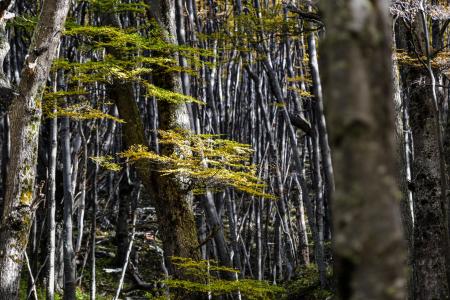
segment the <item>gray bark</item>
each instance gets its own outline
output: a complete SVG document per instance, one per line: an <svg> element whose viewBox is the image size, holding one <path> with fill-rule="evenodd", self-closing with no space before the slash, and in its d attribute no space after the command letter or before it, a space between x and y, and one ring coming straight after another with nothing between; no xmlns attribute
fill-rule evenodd
<svg viewBox="0 0 450 300"><path fill-rule="evenodd" d="M56 191L56 174L57 152L58 124L57 118L50 119L50 142L51 144L49 153L48 180L48 189L47 193L48 209L48 228L49 232L48 239L48 253L49 257L48 266L47 289L46 300L54 300L55 286L55 264L56 242L56 219L55 221L56 205L55 193ZM54 78L54 90L56 93L56 78ZM53 113L56 113L56 107L53 108Z"/></svg>
<svg viewBox="0 0 450 300"><path fill-rule="evenodd" d="M32 204L36 171L37 151L41 115L40 98L48 76L51 64L56 55L57 49L65 20L69 7L69 0L47 0L43 2L41 12L21 75L21 79L17 96L15 96L9 109L11 121L11 147L12 151L8 166L9 171L7 179L6 190L0 229L0 299L18 299L18 290L23 252L26 248L28 235L31 224Z"/></svg>
<svg viewBox="0 0 450 300"><path fill-rule="evenodd" d="M75 300L76 288L76 272L75 257L73 245L73 224L72 220L73 206L73 195L71 175L72 170L71 153L70 141L71 137L70 130L70 120L67 116L62 119L62 149L63 171L64 201L63 217L64 221L63 227L64 227L63 241L64 255L64 300Z"/></svg>

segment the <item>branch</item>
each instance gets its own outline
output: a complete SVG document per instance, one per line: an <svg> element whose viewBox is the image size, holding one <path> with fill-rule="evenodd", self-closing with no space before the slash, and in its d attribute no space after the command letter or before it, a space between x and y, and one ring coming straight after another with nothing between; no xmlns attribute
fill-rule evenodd
<svg viewBox="0 0 450 300"><path fill-rule="evenodd" d="M139 290L150 291L155 291L157 286L156 286L155 282L146 282L141 279L133 263L130 262L130 271L134 285L126 289L123 290L124 295L125 294L137 289Z"/></svg>
<svg viewBox="0 0 450 300"><path fill-rule="evenodd" d="M314 135L313 134L313 131L310 122L300 115L298 114L289 113L292 125L299 129L300 129L310 136Z"/></svg>
<svg viewBox="0 0 450 300"><path fill-rule="evenodd" d="M325 26L324 25L323 21L320 15L315 13L305 12L300 9L291 3L287 3L289 4L285 4L285 8L290 11L296 14L302 19L306 20L310 22L316 23L322 26L321 27Z"/></svg>

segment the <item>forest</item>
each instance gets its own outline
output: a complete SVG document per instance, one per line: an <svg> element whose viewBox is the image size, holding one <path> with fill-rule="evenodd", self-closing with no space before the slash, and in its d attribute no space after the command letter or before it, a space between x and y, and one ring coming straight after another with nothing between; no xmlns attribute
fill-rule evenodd
<svg viewBox="0 0 450 300"><path fill-rule="evenodd" d="M450 299L450 3L446 0L0 0L0 300L145 300L185 299L190 300L401 300L435 300Z"/></svg>

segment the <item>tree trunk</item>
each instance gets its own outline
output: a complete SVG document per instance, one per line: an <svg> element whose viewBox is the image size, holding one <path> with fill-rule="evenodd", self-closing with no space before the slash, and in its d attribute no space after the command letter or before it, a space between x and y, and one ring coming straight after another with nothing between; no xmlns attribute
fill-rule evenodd
<svg viewBox="0 0 450 300"><path fill-rule="evenodd" d="M76 271L75 258L73 246L73 224L72 220L73 206L73 196L71 176L72 165L71 158L71 146L70 121L68 117L64 117L62 120L62 148L63 170L64 198L64 205L63 214L64 222L63 226L64 230L63 239L64 247L64 300L75 300L76 286Z"/></svg>
<svg viewBox="0 0 450 300"><path fill-rule="evenodd" d="M12 151L8 166L8 173L3 211L0 229L0 299L18 299L18 291L23 252L26 248L31 222L32 204L36 171L37 152L39 131L42 111L40 99L48 76L51 64L56 55L57 49L65 20L69 7L69 0L45 0L43 4L39 20L35 30L29 52L22 73L20 84L18 88L18 95L14 97L9 111L11 120L11 147Z"/></svg>
<svg viewBox="0 0 450 300"><path fill-rule="evenodd" d="M323 8L327 30L327 37L322 49L324 82L331 142L335 166L336 192L332 206L334 230L334 254L338 296L342 299L405 299L405 243L402 233L399 205L400 192L396 182L397 174L396 161L394 109L393 105L390 20L388 13L388 1L382 0L354 2L339 0L323 2Z"/></svg>
<svg viewBox="0 0 450 300"><path fill-rule="evenodd" d="M119 187L119 209L117 218L116 231L116 266L121 267L124 265L126 258L129 243L128 238L129 227L128 226L128 217L130 208L133 186L127 181L129 180L127 174L123 174L121 180Z"/></svg>
<svg viewBox="0 0 450 300"><path fill-rule="evenodd" d="M47 172L48 182L47 186L48 216L48 230L49 234L48 239L48 253L49 257L48 266L48 278L46 298L48 300L54 300L55 286L55 264L56 242L56 221L55 217L56 211L56 200L55 196L56 188L56 175L57 153L58 127L58 122L57 118L52 118L50 121L50 138L49 159L48 174ZM55 76L53 84L54 84L54 92L56 92L57 86L57 76ZM56 114L56 107L53 107L52 112Z"/></svg>
<svg viewBox="0 0 450 300"><path fill-rule="evenodd" d="M414 155L411 165L411 180L410 185L413 190L413 218L412 243L413 247L411 255L412 263L412 291L414 299L445 299L449 294L449 282L448 271L449 247L447 217L447 179L442 131L440 118L440 114L433 71L430 66L420 67L401 65L401 78L409 111L409 121L413 142L412 150ZM414 57L419 53L425 57L427 65L430 55L429 46L431 42L425 15L418 13L417 17L411 25L414 32L414 37L407 26L400 24L403 35L398 37L398 46L406 50L408 54ZM403 46L405 40L410 42Z"/></svg>
<svg viewBox="0 0 450 300"><path fill-rule="evenodd" d="M150 195L155 206L165 255L168 262L169 273L179 275L170 261L171 256L186 257L200 259L200 250L198 246L197 233L194 216L191 205L192 199L191 193L185 191L181 180L174 176L161 176L154 167L147 160L136 161L136 170L146 190ZM134 100L133 84L129 82L118 81L109 87L109 96L117 106L120 117L126 122L122 128L124 143L126 147L138 144L147 146L148 142L145 136L145 132L138 107ZM163 102L158 103L159 128L165 130L184 128L189 129L189 120L186 105ZM174 3L170 1L148 1L151 6L151 11L165 33L167 41L176 45L176 33ZM178 74L168 73L163 70L155 70L153 75L155 85L176 92L181 92ZM174 152L173 147L165 145L161 147L161 154L167 155Z"/></svg>
<svg viewBox="0 0 450 300"><path fill-rule="evenodd" d="M191 205L192 203L192 194L186 191L184 185L180 179L173 176L161 176L157 173L153 173L156 207L162 237L164 242L164 250L166 257L176 256L189 257L196 259L200 259L200 252L198 246L196 225ZM186 104L175 104L162 101L158 103L159 128L163 130L189 129L190 125ZM176 37L175 10L174 1L166 0L150 0L151 10L152 14L159 23L165 34L166 41L177 45ZM155 85L170 91L182 93L179 74L162 70L155 70L153 76ZM160 151L162 155L169 155L176 150L170 145L160 145ZM169 259L168 264L169 270L173 272L173 267Z"/></svg>
<svg viewBox="0 0 450 300"><path fill-rule="evenodd" d="M317 138L320 146L320 151L325 183L324 192L324 199L321 201L329 207L335 189L334 182L334 177L331 157L331 153L329 145L327 127L324 112L324 108L321 82L319 70L317 52L316 48L315 33L308 34L308 50L311 74L313 83L313 92L315 99L313 107L317 128ZM329 209L325 212L327 217L331 222L331 214ZM324 231L323 235L328 235L330 234Z"/></svg>

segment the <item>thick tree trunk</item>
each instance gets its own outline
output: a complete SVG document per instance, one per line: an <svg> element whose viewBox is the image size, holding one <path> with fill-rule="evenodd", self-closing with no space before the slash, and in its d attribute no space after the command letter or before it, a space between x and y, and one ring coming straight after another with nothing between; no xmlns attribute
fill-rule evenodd
<svg viewBox="0 0 450 300"><path fill-rule="evenodd" d="M402 34L397 39L397 45L414 58L418 52L426 58L426 67L420 67L401 65L400 72L405 98L408 104L409 121L413 142L412 150L414 155L411 165L411 181L409 185L413 191L413 220L412 239L411 243L413 247L411 255L412 265L412 291L414 299L446 299L449 294L449 279L448 274L449 244L447 218L447 189L448 189L444 149L439 107L433 71L429 63L431 38L428 33L428 25L424 14L419 13L411 25L414 32L414 36L406 25L400 23L399 28Z"/></svg>
<svg viewBox="0 0 450 300"><path fill-rule="evenodd" d="M147 192L149 192L157 211L157 217L166 258L171 256L188 257L196 259L200 257L198 247L197 234L194 217L190 203L190 197L182 189L181 184L178 179L168 176L161 176L148 161L141 160L135 163L138 175L142 182ZM127 122L122 126L124 142L127 147L137 144L147 145L147 140L144 135L144 129L138 108L135 102L129 99L133 99L133 94L129 84L117 84L111 87L111 92L110 96L114 101L117 107L121 118ZM175 121L177 119L172 115L171 121ZM164 107L164 103L159 103L159 107ZM169 271L174 272L173 267ZM167 148L161 151L168 151Z"/></svg>
<svg viewBox="0 0 450 300"><path fill-rule="evenodd" d="M400 170L398 181L402 194L400 206L401 207L402 221L405 238L407 240L408 250L408 265L412 267L413 235L413 198L412 193L408 186L408 181L411 181L411 170L409 132L410 132L409 123L405 117L408 114L406 106L408 102L404 100L403 86L401 82L399 66L397 59L397 55L394 51L393 56L393 63L392 67L393 73L394 105L395 109L397 153L397 160L398 168ZM413 281L412 272L408 272L408 297L411 297L412 293ZM393 32L393 40L395 45L395 35Z"/></svg>
<svg viewBox="0 0 450 300"><path fill-rule="evenodd" d="M335 166L336 191L333 203L334 245L334 254L338 296L342 299L405 299L405 243L402 233L399 205L399 189L396 182L397 174L396 161L394 111L391 72L391 39L388 10L388 1L383 0L354 2L341 0L323 2L323 8L327 30L327 37L322 49L325 96L327 100L331 142Z"/></svg>
<svg viewBox="0 0 450 300"><path fill-rule="evenodd" d="M150 195L155 206L165 256L168 262L169 272L179 275L170 261L171 256L186 257L200 259L200 251L198 245L196 225L192 208L192 194L186 191L183 182L175 176L161 176L157 169L146 160L136 162L136 170L146 190ZM118 81L109 87L109 95L116 105L120 116L126 122L122 128L125 146L129 147L136 144L147 145L148 141L145 136L145 132L138 106L134 100L133 84L129 82ZM190 125L186 105L163 102L158 102L159 128L165 130L178 129L182 128L188 129ZM174 3L170 1L148 1L151 6L151 11L165 33L167 41L176 45L176 32ZM181 86L179 80L179 74L168 73L164 70L156 70L153 75L155 85L176 92L181 92ZM161 147L160 154L167 155L173 153L173 147L165 145Z"/></svg>
<svg viewBox="0 0 450 300"><path fill-rule="evenodd" d="M23 69L17 97L15 96L10 107L11 129L11 155L8 167L8 173L3 211L0 230L0 299L18 299L18 291L23 252L26 248L31 222L32 206L36 168L38 140L41 116L41 103L40 98L48 76L51 64L56 55L57 49L65 20L69 7L69 0L47 0L43 2L39 21L36 27L28 55Z"/></svg>
<svg viewBox="0 0 450 300"><path fill-rule="evenodd" d="M446 273L446 255L448 244L446 226L445 204L441 200L442 187L440 181L439 162L441 158L439 154L435 120L436 116L433 111L429 83L427 76L419 71L410 71L405 80L410 83L411 94L409 95L410 107L410 123L414 140L413 147L415 155L412 165L412 174L414 189L413 197L414 201L413 260L414 299L444 299L448 294L448 289Z"/></svg>
<svg viewBox="0 0 450 300"><path fill-rule="evenodd" d="M166 257L176 256L189 257L196 259L200 259L200 252L198 246L196 225L191 205L192 203L192 194L186 191L184 184L181 179L173 176L164 176L154 173L152 178L154 179L156 208L161 232L161 236L165 242L164 249ZM158 103L159 128L163 130L190 129L190 123L186 104L175 104L162 101ZM176 38L175 7L174 1L168 0L150 0L151 10L153 15L165 32L166 41L173 44L177 44ZM182 93L179 74L175 73L169 73L165 70L154 70L156 71L153 75L155 85L171 91ZM170 145L161 145L160 149L161 155L170 155L176 150ZM168 267L170 271L174 271L169 258L168 263Z"/></svg>

